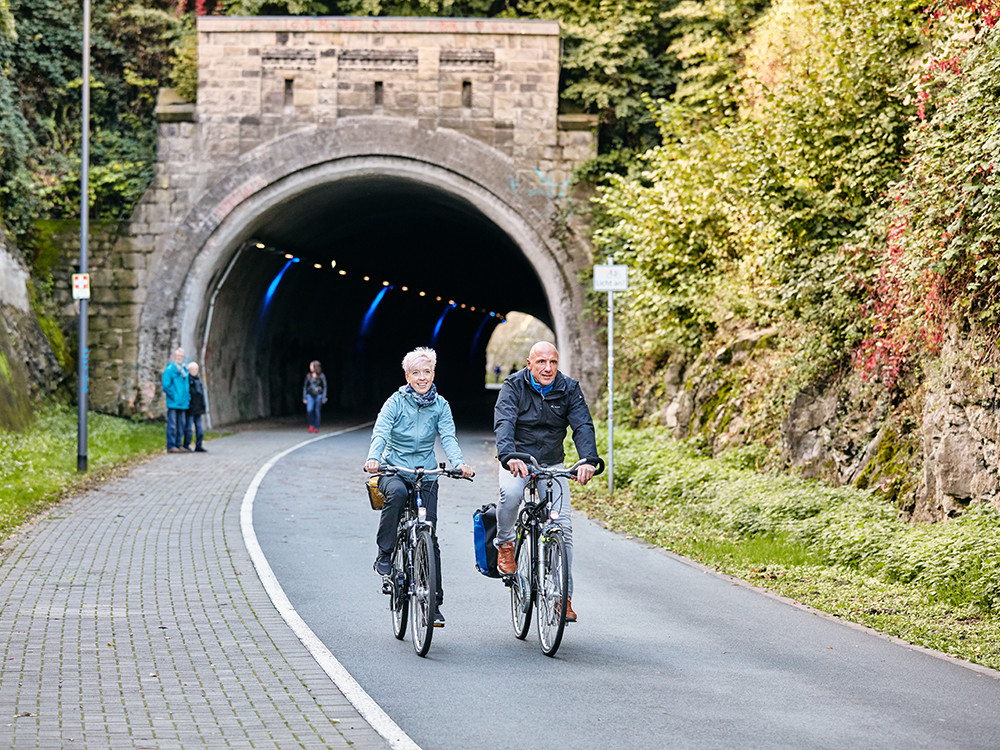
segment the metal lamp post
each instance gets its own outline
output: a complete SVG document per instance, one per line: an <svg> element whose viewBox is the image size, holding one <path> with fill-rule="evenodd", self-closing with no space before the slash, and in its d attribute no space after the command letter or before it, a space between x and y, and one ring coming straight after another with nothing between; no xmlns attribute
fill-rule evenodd
<svg viewBox="0 0 1000 750"><path fill-rule="evenodd" d="M79 301L78 408L78 445L77 470L84 473L87 469L87 429L89 352L87 338L88 331L87 326L89 292L90 288L88 268L89 170L90 64L90 0L83 0L82 101L81 205L80 228L80 261L79 274L74 279L74 295Z"/></svg>

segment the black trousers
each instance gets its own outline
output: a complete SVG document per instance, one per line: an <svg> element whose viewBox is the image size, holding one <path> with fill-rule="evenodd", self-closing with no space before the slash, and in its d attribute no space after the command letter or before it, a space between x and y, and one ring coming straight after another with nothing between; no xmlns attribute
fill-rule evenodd
<svg viewBox="0 0 1000 750"><path fill-rule="evenodd" d="M386 498L381 513L377 535L377 542L380 552L390 555L394 547L400 518L408 498L412 483L397 475L382 477L379 481L379 488ZM438 606L443 602L443 592L441 576L441 560L439 544L436 533L438 494L438 481L423 484L422 503L427 511L427 520L432 526L432 534L434 553L437 564L436 588Z"/></svg>

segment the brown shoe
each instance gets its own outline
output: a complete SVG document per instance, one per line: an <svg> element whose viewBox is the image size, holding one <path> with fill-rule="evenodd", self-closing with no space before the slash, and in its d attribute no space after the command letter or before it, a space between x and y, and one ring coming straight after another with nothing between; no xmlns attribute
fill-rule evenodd
<svg viewBox="0 0 1000 750"><path fill-rule="evenodd" d="M577 622L577 616L572 607L572 601L570 596L567 600L566 614L565 618L566 622Z"/></svg>
<svg viewBox="0 0 1000 750"><path fill-rule="evenodd" d="M509 542L501 545L498 549L498 560L497 565L498 571L502 574L513 574L516 570L516 564L514 556L514 542Z"/></svg>

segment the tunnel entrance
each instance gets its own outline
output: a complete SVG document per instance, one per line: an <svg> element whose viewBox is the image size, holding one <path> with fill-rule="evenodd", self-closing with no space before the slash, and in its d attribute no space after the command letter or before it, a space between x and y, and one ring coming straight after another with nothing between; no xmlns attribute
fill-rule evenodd
<svg viewBox="0 0 1000 750"><path fill-rule="evenodd" d="M213 424L222 424L302 413L302 383L310 360L320 360L329 383L329 410L370 415L403 380L399 360L416 346L433 346L438 352L437 388L455 405L469 405L461 413L479 422L488 421L495 392L489 394L484 383L487 343L508 312L521 311L555 328L544 285L524 251L512 237L466 197L410 175L356 174L315 185L258 212L229 246L229 258L207 289L200 335Z"/></svg>
<svg viewBox="0 0 1000 750"><path fill-rule="evenodd" d="M160 99L156 175L96 280L94 313L106 318L93 332L93 360L107 380L99 408L158 416L166 409L159 376L178 344L203 364L212 424L223 425L299 412L307 362L319 358L329 378L332 408L372 410L402 381L398 362L408 349L433 342L442 357L437 371L442 393L455 402L483 387L484 347L498 316L517 310L541 319L556 335L561 367L593 395L600 386L602 369L596 323L587 311L585 275L592 264L587 193L573 183L574 171L596 155L595 118L559 113L559 23L510 19L231 17L198 18L198 96L193 105L164 90ZM380 291L382 296L366 327L364 319Z"/></svg>

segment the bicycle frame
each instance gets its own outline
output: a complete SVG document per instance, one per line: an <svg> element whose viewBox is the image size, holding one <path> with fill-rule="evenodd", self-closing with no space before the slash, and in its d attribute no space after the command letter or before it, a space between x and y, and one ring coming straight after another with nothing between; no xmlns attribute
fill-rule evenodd
<svg viewBox="0 0 1000 750"><path fill-rule="evenodd" d="M392 571L383 578L383 593L389 595L394 634L397 639L404 639L408 617L414 650L420 656L425 656L431 644L437 607L437 561L433 545L433 526L426 518L426 509L422 501L425 478L429 476L445 475L454 478L463 477L459 470L446 470L443 464L434 469L383 466L378 474L382 476L393 476L404 474L412 477L406 502L401 512L392 558Z"/></svg>
<svg viewBox="0 0 1000 750"><path fill-rule="evenodd" d="M559 512L554 506L553 486L559 477L574 477L576 470L582 461L567 469L543 468L529 454L514 454L509 458L518 458L527 462L529 469L528 480L525 486L527 497L519 509L516 525L515 560L515 573L504 576L504 581L511 589L511 611L516 638L525 639L530 625L531 610L534 605L540 648L546 656L554 656L560 645L566 622L565 618L568 604L568 559L562 527L558 522Z"/></svg>

